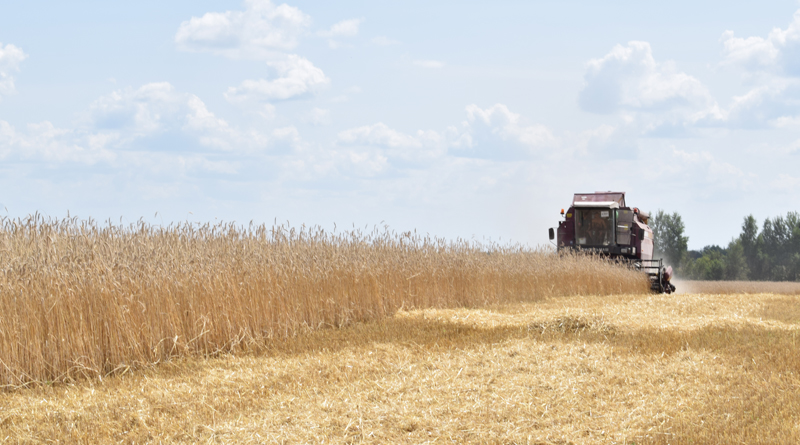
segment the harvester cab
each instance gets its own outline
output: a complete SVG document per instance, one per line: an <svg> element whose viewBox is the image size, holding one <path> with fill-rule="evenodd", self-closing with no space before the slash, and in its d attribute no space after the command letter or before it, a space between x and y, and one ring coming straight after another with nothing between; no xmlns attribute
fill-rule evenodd
<svg viewBox="0 0 800 445"><path fill-rule="evenodd" d="M626 263L648 274L653 290L660 293L670 293L676 290L670 282L672 275L672 268L663 266L663 259L653 259L654 243L653 230L648 226L649 214L626 205L624 192L597 192L595 193L575 193L571 207L566 212L562 209L561 213L564 220L559 223L557 230L549 229L549 239L555 240L559 251L566 249L595 254L608 257Z"/></svg>

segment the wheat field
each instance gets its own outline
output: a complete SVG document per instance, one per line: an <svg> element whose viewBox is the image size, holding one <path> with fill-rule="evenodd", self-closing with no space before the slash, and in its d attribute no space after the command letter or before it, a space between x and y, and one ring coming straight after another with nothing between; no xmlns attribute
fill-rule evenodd
<svg viewBox="0 0 800 445"><path fill-rule="evenodd" d="M783 444L800 443L800 298L790 284L747 283L680 283L678 295L654 295L645 276L590 257L578 257L514 246L484 245L462 240L451 242L414 234L384 231L327 233L319 229L233 225L119 226L70 219L57 221L36 217L0 223L0 370L0 442L32 444L159 443L301 443L672 444L721 443Z"/></svg>
<svg viewBox="0 0 800 445"><path fill-rule="evenodd" d="M683 444L714 443L791 444L800 442L800 353L796 350L800 325L800 297L783 295L641 294L633 295L553 297L530 303L513 303L485 308L452 308L401 310L383 320L353 323L343 328L310 331L276 343L270 352L222 354L216 357L179 357L160 365L104 378L0 392L0 440L10 443L247 443L258 444L349 443L622 444Z"/></svg>
<svg viewBox="0 0 800 445"><path fill-rule="evenodd" d="M316 228L224 224L153 226L143 222L122 226L72 218L53 220L36 215L23 219L0 219L0 386L10 388L102 377L162 363L176 358L272 349L274 343L307 331L387 318L400 309L462 307L537 300L551 296L626 293L646 290L648 282L638 274L591 258L566 255L515 245L482 244L465 240L448 241L412 233L395 233L388 230L329 232Z"/></svg>

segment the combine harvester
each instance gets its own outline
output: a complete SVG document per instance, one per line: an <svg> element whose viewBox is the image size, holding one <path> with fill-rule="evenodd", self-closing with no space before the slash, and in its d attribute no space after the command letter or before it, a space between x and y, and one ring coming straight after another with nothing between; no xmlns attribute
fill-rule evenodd
<svg viewBox="0 0 800 445"><path fill-rule="evenodd" d="M673 268L663 266L663 259L653 259L654 241L653 231L648 225L649 215L636 208L626 207L624 192L575 193L572 205L565 214L563 208L560 215L566 219L559 223L557 231L557 251L568 249L600 255L626 264L649 275L652 291L660 293L673 293L676 287L670 283ZM549 240L556 238L553 228L549 228Z"/></svg>

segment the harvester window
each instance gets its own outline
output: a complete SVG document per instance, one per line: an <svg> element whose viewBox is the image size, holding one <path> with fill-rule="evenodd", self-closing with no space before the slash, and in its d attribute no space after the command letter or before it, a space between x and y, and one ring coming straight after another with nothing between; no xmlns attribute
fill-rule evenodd
<svg viewBox="0 0 800 445"><path fill-rule="evenodd" d="M631 241L631 232L633 224L633 211L625 209L617 210L616 239L618 245L629 245Z"/></svg>
<svg viewBox="0 0 800 445"><path fill-rule="evenodd" d="M613 213L608 209L576 209L576 237L578 245L595 246L607 246L613 244L614 240L614 222Z"/></svg>

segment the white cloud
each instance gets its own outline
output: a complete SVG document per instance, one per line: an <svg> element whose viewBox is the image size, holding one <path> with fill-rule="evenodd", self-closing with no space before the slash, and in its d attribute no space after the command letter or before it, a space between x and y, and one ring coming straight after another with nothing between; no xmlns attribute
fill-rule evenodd
<svg viewBox="0 0 800 445"><path fill-rule="evenodd" d="M323 71L315 66L308 60L296 55L288 55L280 60L268 62L269 65L275 68L280 77L273 80L246 80L238 87L230 87L224 96L231 102L241 102L249 100L285 100L314 93L330 83L330 79L325 75Z"/></svg>
<svg viewBox="0 0 800 445"><path fill-rule="evenodd" d="M561 146L562 158L569 158L576 156L585 156L589 159L609 161L625 159L630 160L639 158L639 152L638 139L641 135L641 129L636 122L627 122L616 126L603 124L595 128L583 131L573 136Z"/></svg>
<svg viewBox="0 0 800 445"><path fill-rule="evenodd" d="M445 63L441 61L435 60L416 60L412 63L417 66L425 68L438 69L445 67Z"/></svg>
<svg viewBox="0 0 800 445"><path fill-rule="evenodd" d="M208 52L234 59L269 59L277 52L294 49L297 45L299 37L305 33L311 22L310 18L297 8L282 4L276 7L270 0L245 0L245 11L210 12L200 17L193 17L180 25L175 37L175 42L180 49L188 51Z"/></svg>
<svg viewBox="0 0 800 445"><path fill-rule="evenodd" d="M305 144L296 127L292 126L274 128L270 134L272 147L270 151L271 154L286 158L293 154L294 152L303 148Z"/></svg>
<svg viewBox="0 0 800 445"><path fill-rule="evenodd" d="M269 103L264 103L261 108L257 112L262 118L268 121L275 119L276 115L276 107Z"/></svg>
<svg viewBox="0 0 800 445"><path fill-rule="evenodd" d="M186 104L188 100L188 95L177 93L172 85L167 82L158 82L144 85L137 89L127 88L115 91L94 101L90 106L91 119L95 127L101 130L117 130L126 129L136 135L143 135L159 131L167 124L180 119L186 115Z"/></svg>
<svg viewBox="0 0 800 445"><path fill-rule="evenodd" d="M349 101L351 96L355 94L360 94L363 90L357 86L353 86L346 89L343 94L331 98L331 102L340 103Z"/></svg>
<svg viewBox="0 0 800 445"><path fill-rule="evenodd" d="M0 41L0 99L4 95L9 95L16 92L14 81L13 73L18 71L20 63L28 56L18 47L12 44L6 44L4 47Z"/></svg>
<svg viewBox="0 0 800 445"><path fill-rule="evenodd" d="M167 81L143 85L138 88L124 88L101 97L93 102L78 125L73 128L58 128L48 121L32 124L21 130L4 121L0 121L0 158L7 166L21 162L27 165L78 165L85 169L95 166L93 171L101 175L113 174L159 181L170 178L204 175L235 175L242 180L271 170L267 161L286 156L297 146L302 145L302 140L294 126L270 130L252 129L244 131L233 127L210 111L200 98L194 95L177 91ZM261 168L256 171L257 165L266 165Z"/></svg>
<svg viewBox="0 0 800 445"><path fill-rule="evenodd" d="M358 177L362 177L366 178L375 177L388 170L389 166L387 157L375 150L349 150L343 153L335 153L343 157L344 165L339 164L344 173Z"/></svg>
<svg viewBox="0 0 800 445"><path fill-rule="evenodd" d="M401 42L397 40L391 39L385 36L377 36L370 40L373 44L381 46L388 46L401 44Z"/></svg>
<svg viewBox="0 0 800 445"><path fill-rule="evenodd" d="M750 84L756 83L747 93L733 97L728 108L721 108L703 84L694 77L678 70L673 62L656 62L648 42L630 42L625 46L617 45L604 57L588 61L584 88L579 94L579 104L583 110L596 113L617 113L624 121L623 125L616 127L615 136L607 139L619 148L616 153L635 153L635 140L642 136L671 137L693 135L716 128L788 128L800 121L800 79L785 75L790 71L783 64L790 59L785 51L800 33L800 12L787 30L774 29L769 38L754 37L745 39L735 38L732 32L725 32L722 40L725 47L726 64L737 63L749 69L758 71L759 75L749 77ZM610 149L611 145L596 135L590 137L586 147L591 151L592 146Z"/></svg>
<svg viewBox="0 0 800 445"><path fill-rule="evenodd" d="M442 131L419 130L413 135L400 132L382 123L359 127L343 131L338 134L338 143L353 146L370 147L377 149L390 160L399 160L407 162L417 162L439 158L448 155L464 158L493 159L502 161L525 159L541 152L542 149L555 147L559 141L546 126L536 124L522 125L520 115L511 112L505 105L498 104L485 110L475 105L466 107L467 119L458 126L451 126Z"/></svg>
<svg viewBox="0 0 800 445"><path fill-rule="evenodd" d="M179 48L188 51L202 51L234 59L250 59L263 61L278 74L276 79L245 79L239 86L229 87L224 96L232 103L258 102L289 99L312 94L331 82L324 72L306 58L284 52L296 48L299 39L306 31L311 21L309 17L297 8L283 4L276 6L268 0L245 0L245 11L210 12L182 23L176 34L175 40ZM353 19L337 23L328 33L332 36L356 35L361 19ZM274 108L258 111L269 119L274 115Z"/></svg>
<svg viewBox="0 0 800 445"><path fill-rule="evenodd" d="M786 174L779 174L776 178L771 181L769 185L773 190L784 193L795 194L798 189L800 189L800 177L798 177Z"/></svg>
<svg viewBox="0 0 800 445"><path fill-rule="evenodd" d="M334 24L329 30L319 32L318 34L323 37L352 37L358 34L360 25L363 21L363 19L347 19Z"/></svg>
<svg viewBox="0 0 800 445"><path fill-rule="evenodd" d="M328 125L331 123L330 110L317 107L315 107L307 113L305 121L315 126Z"/></svg>
<svg viewBox="0 0 800 445"><path fill-rule="evenodd" d="M743 95L734 97L725 117L726 124L742 127L761 127L765 126L784 127L791 126L793 122L797 120L800 112L800 81L796 79L782 78L775 78L764 84L756 87Z"/></svg>
<svg viewBox="0 0 800 445"><path fill-rule="evenodd" d="M696 189L701 190L703 194L712 195L719 190L738 191L746 190L753 184L753 176L747 174L737 167L727 162L717 160L713 154L707 151L699 151L695 152L673 148L669 152L661 156L661 161L655 166L653 179L683 186L689 184Z"/></svg>
<svg viewBox="0 0 800 445"><path fill-rule="evenodd" d="M777 118L772 121L772 125L776 128L781 128L781 129L785 128L794 129L800 128L800 116L782 116Z"/></svg>
<svg viewBox="0 0 800 445"><path fill-rule="evenodd" d="M720 39L723 42L724 48L723 54L725 59L724 63L733 63L742 65L752 69L757 69L763 67L768 67L774 65L779 55L779 51L771 40L758 37L739 38L735 37L733 31L728 30L723 33Z"/></svg>
<svg viewBox="0 0 800 445"><path fill-rule="evenodd" d="M339 132L338 137L338 143L351 147L348 153L357 158L362 157L371 152L370 158L383 159L402 166L411 166L418 168L421 162L425 162L440 158L446 154L447 146L445 137L436 131L429 131L418 130L415 135L409 135L393 129L380 122L372 125L363 126Z"/></svg>
<svg viewBox="0 0 800 445"><path fill-rule="evenodd" d="M257 133L243 134L229 125L226 121L215 116L197 96L176 91L174 87L167 82L145 84L137 89L128 88L116 91L98 99L90 106L89 114L92 133L107 135L105 141L112 142L117 146L130 145L143 138L151 138L169 134L181 134L205 147L224 150L256 150L268 144L267 138ZM141 145L144 150L180 150L185 148L170 143L163 147L158 144L149 143Z"/></svg>
<svg viewBox="0 0 800 445"><path fill-rule="evenodd" d="M515 139L526 145L533 146L540 146L552 143L555 139L551 132L543 125L520 126L520 115L512 112L504 104L497 104L490 108L484 110L473 104L467 107L468 121L472 124L479 122L491 128L493 133L497 134L504 139Z"/></svg>
<svg viewBox="0 0 800 445"><path fill-rule="evenodd" d="M370 126L364 126L340 132L338 138L340 141L348 143L361 143L371 145L377 145L395 148L400 147L419 147L422 145L420 141L413 137L394 130L382 123L378 123Z"/></svg>
<svg viewBox="0 0 800 445"><path fill-rule="evenodd" d="M402 187L424 188L431 187L450 189L454 181L460 183L466 179L465 189L479 189L493 186L499 179L495 173L501 177L518 166L505 163L504 167L495 169L490 173L484 168L490 168L494 161L467 157L464 153L456 153L450 150L471 144L466 122L440 131L420 130L410 133L400 131L380 122L343 131L338 134L336 147L331 154L332 165L339 174L371 178L395 182ZM431 182L436 184L422 185Z"/></svg>
<svg viewBox="0 0 800 445"><path fill-rule="evenodd" d="M723 44L723 65L737 65L745 69L745 77L750 85L755 85L747 93L734 97L730 107L724 114L721 119L726 125L753 128L769 126L784 128L793 126L800 118L800 11L796 11L787 29L774 28L766 37L754 36L744 38L736 37L733 31L725 31L720 39Z"/></svg>
<svg viewBox="0 0 800 445"><path fill-rule="evenodd" d="M322 37L328 37L329 48L336 49L340 47L341 43L333 39L336 37L353 37L358 34L360 25L364 20L359 18L357 19L350 19L341 21L333 25L329 30L319 31L317 34Z"/></svg>
<svg viewBox="0 0 800 445"><path fill-rule="evenodd" d="M756 71L760 70L778 72L788 75L795 76L800 75L800 35L800 11L796 11L792 21L786 29L774 28L766 37L754 36L744 38L736 37L733 31L725 31L722 35L724 63L737 64L751 71Z"/></svg>
<svg viewBox="0 0 800 445"><path fill-rule="evenodd" d="M360 24L363 22L363 19L349 19L337 23L333 25L330 31L330 36L345 36L349 37L356 36L358 33Z"/></svg>
<svg viewBox="0 0 800 445"><path fill-rule="evenodd" d="M586 83L579 96L580 106L586 111L597 113L608 113L624 110L656 112L670 111L679 108L694 110L704 110L714 106L714 102L706 87L695 78L677 70L675 64L671 62L657 63L653 57L650 45L646 42L632 41L627 46L617 45L604 58L589 60L585 77Z"/></svg>
<svg viewBox="0 0 800 445"><path fill-rule="evenodd" d="M463 125L464 136L468 136L467 144L460 144L458 153L461 155L488 158L506 159L511 158L528 157L539 152L543 149L555 146L558 140L546 126L538 124L522 125L520 115L512 112L504 104L497 104L484 110L473 104L466 107L467 120Z"/></svg>
<svg viewBox="0 0 800 445"><path fill-rule="evenodd" d="M90 165L115 159L115 154L109 150L95 138L83 136L74 130L58 128L48 121L27 125L27 131L18 131L6 121L0 121L0 159L8 160L36 161L45 163L74 162Z"/></svg>

